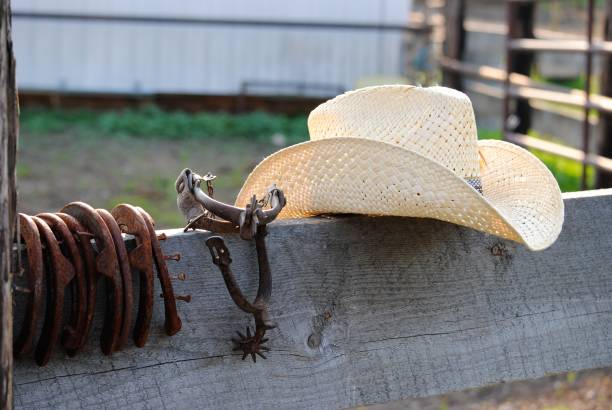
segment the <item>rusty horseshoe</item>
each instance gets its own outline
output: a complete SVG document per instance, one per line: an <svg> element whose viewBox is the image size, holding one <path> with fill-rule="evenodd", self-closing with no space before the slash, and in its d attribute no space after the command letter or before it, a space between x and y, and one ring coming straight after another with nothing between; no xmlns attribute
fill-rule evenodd
<svg viewBox="0 0 612 410"><path fill-rule="evenodd" d="M116 221L121 231L134 236L136 241L136 247L127 252L130 266L139 272L140 284L139 304L133 339L136 346L143 347L147 340L153 311L154 295L153 265L150 236L145 222L142 216L133 206L126 204L120 204L111 211L112 216Z"/></svg>
<svg viewBox="0 0 612 410"><path fill-rule="evenodd" d="M114 348L116 351L121 349L126 344L130 334L132 319L133 293L133 285L132 272L127 250L122 235L121 230L111 213L104 209L96 209L96 211L104 221L112 237L121 274L123 289L123 311L120 335Z"/></svg>
<svg viewBox="0 0 612 410"><path fill-rule="evenodd" d="M64 302L64 292L66 287L74 276L74 268L67 258L62 254L57 239L48 224L41 218L34 216L33 219L38 229L43 243L45 247L43 253L48 262L46 272L47 303L44 324L38 342L35 353L35 361L40 366L45 366L49 360L60 335Z"/></svg>
<svg viewBox="0 0 612 410"><path fill-rule="evenodd" d="M61 240L60 249L64 255L72 264L74 271L74 280L70 281L72 297L70 315L64 328L62 336L62 343L66 349L69 356L73 356L77 353L80 342L80 336L83 332L86 320L87 298L87 280L85 274L83 261L75 240L73 235L66 224L61 218L54 214L48 213L42 213L37 215L47 223L57 238Z"/></svg>
<svg viewBox="0 0 612 410"><path fill-rule="evenodd" d="M96 271L106 279L107 287L107 296L106 311L101 339L101 350L106 355L111 355L118 345L121 333L123 306L123 284L113 239L102 217L90 206L81 202L73 202L64 206L61 211L74 217L92 234L97 248L96 261Z"/></svg>
<svg viewBox="0 0 612 410"><path fill-rule="evenodd" d="M29 292L27 296L26 309L21 328L18 335L15 340L13 349L15 357L19 357L31 352L33 347L33 340L43 299L43 276L44 270L42 249L40 235L36 224L30 216L20 213L19 218L21 238L25 244L27 251L28 268L26 272L26 276Z"/></svg>
<svg viewBox="0 0 612 410"><path fill-rule="evenodd" d="M166 334L171 336L177 333L182 328L182 323L177 311L176 302L176 297L173 288L170 275L165 260L166 260L160 245L155 231L153 219L144 209L137 207L136 208L143 218L148 231L152 249L153 258L156 268L159 281L161 286L164 303L165 315L165 326Z"/></svg>
<svg viewBox="0 0 612 410"><path fill-rule="evenodd" d="M78 333L79 339L76 348L68 350L68 354L71 355L84 347L91 329L95 307L97 288L97 274L95 264L95 254L93 246L91 242L92 234L85 229L74 217L64 213L56 213L57 216L63 220L72 234L78 246L83 262L86 281L86 300L82 301L85 309L85 321L82 328Z"/></svg>

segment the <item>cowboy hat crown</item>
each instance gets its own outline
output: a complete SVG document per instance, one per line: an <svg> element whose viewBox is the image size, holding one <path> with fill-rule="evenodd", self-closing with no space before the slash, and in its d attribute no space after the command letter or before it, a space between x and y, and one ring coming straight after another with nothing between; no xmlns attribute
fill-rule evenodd
<svg viewBox="0 0 612 410"><path fill-rule="evenodd" d="M344 94L319 106L309 114L308 125L311 141L339 137L351 137L367 139L383 142L411 150L439 163L465 179L479 178L479 167L476 122L471 102L465 94L449 88L436 86L427 88L400 85L368 87Z"/></svg>

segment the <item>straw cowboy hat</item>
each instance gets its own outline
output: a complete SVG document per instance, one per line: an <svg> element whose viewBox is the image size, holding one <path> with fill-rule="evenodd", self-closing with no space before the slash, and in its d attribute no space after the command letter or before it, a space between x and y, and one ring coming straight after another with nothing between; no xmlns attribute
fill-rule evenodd
<svg viewBox="0 0 612 410"><path fill-rule="evenodd" d="M508 142L492 140L478 140L473 109L469 98L463 93L444 87L425 88L401 85L369 87L346 93L324 103L311 112L308 121L310 141L285 148L264 159L249 175L236 200L236 205L243 206L255 194L261 198L271 184L276 184L285 194L288 203L278 218L306 217L326 213L346 213L433 218L461 225L521 243L533 250L545 249L553 243L560 233L564 217L564 207L558 184L544 164L529 152Z"/></svg>

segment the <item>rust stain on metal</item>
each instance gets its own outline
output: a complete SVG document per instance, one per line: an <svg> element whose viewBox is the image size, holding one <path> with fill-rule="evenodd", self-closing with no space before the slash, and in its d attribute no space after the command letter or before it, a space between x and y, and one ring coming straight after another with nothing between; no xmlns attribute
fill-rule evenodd
<svg viewBox="0 0 612 410"><path fill-rule="evenodd" d="M112 216L116 221L123 232L134 236L136 241L136 247L128 252L128 257L131 267L139 272L139 277L140 289L138 311L134 331L133 339L136 346L143 347L146 343L148 337L153 310L153 298L154 288L152 251L150 234L144 219L138 210L133 206L126 204L120 204L111 211Z"/></svg>
<svg viewBox="0 0 612 410"><path fill-rule="evenodd" d="M72 265L62 253L57 240L53 232L47 223L42 219L38 217L31 217L36 224L45 248L43 254L45 258L49 261L46 265L47 293L47 306L42 330L35 351L35 361L40 366L45 366L48 362L60 336L64 299L64 292L66 287L75 274Z"/></svg>
<svg viewBox="0 0 612 410"><path fill-rule="evenodd" d="M255 240L259 272L259 285L256 297L252 303L248 301L242 292L231 269L231 259L229 251L221 236L213 236L206 241L214 264L219 267L230 296L236 305L245 312L253 315L255 323L254 335L248 326L245 334L238 332L239 339L232 339L235 345L234 351L241 351L243 361L249 354L255 363L257 356L266 359L264 352L270 349L263 344L269 340L265 337L266 331L276 327L269 317L268 308L272 287L272 280L265 240L267 233L267 225L277 217L286 203L283 192L272 185L266 197L258 201L254 195L244 209L223 203L212 198L213 191L211 181L215 178L210 174L202 177L185 168L176 180L176 189L178 194L177 203L188 222L185 231L189 229L204 228L217 233L228 232L238 232L243 240ZM206 192L199 187L202 181L206 182Z"/></svg>
<svg viewBox="0 0 612 410"><path fill-rule="evenodd" d="M183 302L190 303L192 299L192 296L190 295L177 295L176 298L178 300L185 301Z"/></svg>
<svg viewBox="0 0 612 410"><path fill-rule="evenodd" d="M180 253L176 253L172 255L165 255L164 258L166 260L173 260L179 262L181 258L181 254Z"/></svg>
<svg viewBox="0 0 612 410"><path fill-rule="evenodd" d="M156 268L158 278L160 282L164 298L165 318L165 329L167 334L171 336L177 333L182 328L182 322L177 312L176 301L170 275L165 260L164 255L156 235L154 226L154 222L150 215L142 208L136 206L136 208L143 218L148 230L152 248L153 258Z"/></svg>
<svg viewBox="0 0 612 410"><path fill-rule="evenodd" d="M70 288L72 295L72 299L70 309L70 315L66 321L62 336L62 343L66 349L69 356L74 356L78 351L80 343L80 336L82 333L86 322L87 296L87 280L85 274L85 270L82 258L75 240L67 225L59 216L49 213L43 213L36 216L44 220L49 226L55 235L61 242L60 249L66 258L71 262L74 272L74 278L70 282Z"/></svg>
<svg viewBox="0 0 612 410"><path fill-rule="evenodd" d="M43 213L34 217L23 214L19 215L21 232L18 242L23 244L28 260L28 268L25 272L27 287L13 285L13 291L25 294L26 304L24 318L14 344L14 356L22 356L34 350L35 362L42 367L47 364L60 338L69 356L74 356L85 345L92 326L97 294L98 277L104 278L106 289L106 309L100 343L102 352L108 356L126 344L131 330L133 299L133 272L138 272L140 280L140 295L138 313L134 330L134 342L139 348L145 345L149 334L154 302L154 263L161 284L166 313L166 331L170 336L179 331L182 325L176 309L176 300L191 302L191 295L174 296L170 277L165 260L180 260L180 253L165 257L158 242L167 238L164 233L157 235L152 218L143 209L124 204L115 207L112 213L102 209L94 209L81 201L68 204L59 213ZM34 348L39 313L43 303L43 288L47 291L45 316L40 336ZM63 319L65 288L70 288L71 295L68 318ZM128 252L123 233L135 236L136 246ZM180 273L172 278L182 281L186 280L186 273Z"/></svg>
<svg viewBox="0 0 612 410"><path fill-rule="evenodd" d="M121 332L123 308L123 283L112 236L102 218L91 206L81 202L74 202L65 206L61 211L74 217L93 235L98 252L95 258L96 272L106 279L107 287L106 311L101 339L101 350L106 355L111 355L117 345Z"/></svg>
<svg viewBox="0 0 612 410"><path fill-rule="evenodd" d="M123 290L123 306L122 321L120 335L114 347L115 351L121 350L127 343L129 336L132 322L133 290L133 286L132 271L129 263L127 250L118 224L111 214L106 209L95 209L103 220L111 236L113 241L122 280Z"/></svg>
<svg viewBox="0 0 612 410"><path fill-rule="evenodd" d="M19 357L31 353L33 346L33 340L42 303L43 279L44 268L43 261L43 254L40 236L37 226L30 216L23 214L19 214L20 234L27 251L28 269L26 273L26 277L29 292L27 297L26 308L21 328L15 340L13 350L15 357Z"/></svg>
<svg viewBox="0 0 612 410"><path fill-rule="evenodd" d="M86 299L82 302L85 307L85 321L82 328L79 332L79 341L75 349L77 351L83 348L91 331L91 326L93 322L97 289L97 273L95 263L95 252L91 241L92 235L73 217L64 213L56 213L57 216L63 220L74 237L79 249L84 265L84 269L86 281Z"/></svg>
<svg viewBox="0 0 612 410"><path fill-rule="evenodd" d="M212 257L213 263L219 267L231 298L238 307L245 312L253 315L255 322L255 332L252 336L249 327L246 330L246 336L238 331L239 339L232 339L235 345L234 351L242 351L243 355L243 360L250 354L252 359L256 363L256 354L265 359L264 351L270 350L262 344L268 341L264 337L267 330L276 327L269 319L267 311L267 304L271 291L271 279L268 275L260 276L258 295L253 303L250 303L243 294L231 269L232 262L229 251L221 237L215 236L209 238L206 242Z"/></svg>

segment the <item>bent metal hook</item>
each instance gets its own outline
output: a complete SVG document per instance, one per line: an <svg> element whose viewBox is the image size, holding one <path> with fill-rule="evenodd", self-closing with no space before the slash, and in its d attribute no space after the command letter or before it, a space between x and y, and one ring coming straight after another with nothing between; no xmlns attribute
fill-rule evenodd
<svg viewBox="0 0 612 410"><path fill-rule="evenodd" d="M231 269L231 259L229 251L221 237L217 236L212 236L206 242L212 257L213 263L219 267L231 298L238 307L245 312L253 315L255 322L255 332L252 336L248 326L245 335L238 331L239 339L232 339L235 345L234 351L242 351L243 355L243 360L250 354L252 359L256 363L256 354L266 360L266 356L262 353L270 349L262 345L269 340L264 337L266 331L276 327L274 323L270 321L267 308L271 292L271 277L269 269L262 271L260 268L260 279L258 292L254 302L250 303L243 294Z"/></svg>
<svg viewBox="0 0 612 410"><path fill-rule="evenodd" d="M254 195L244 209L223 203L212 198L211 176L202 177L185 168L180 174L176 183L178 207L189 221L187 228L210 230L217 233L226 232L238 232L243 240L255 239L259 272L259 288L253 304L246 299L239 286L231 269L231 258L227 247L221 237L213 236L206 241L214 264L218 266L223 276L227 288L234 303L242 310L253 315L255 322L255 331L253 335L247 326L246 335L238 332L240 339L232 339L235 344L234 351L242 351L244 360L249 354L255 363L257 355L266 358L263 352L270 350L262 344L269 340L264 338L266 331L275 327L268 314L268 304L271 296L272 280L265 240L267 233L267 225L277 217L286 203L283 192L274 186L269 189L265 198L259 202ZM208 188L206 193L200 187L201 181L206 181Z"/></svg>

